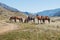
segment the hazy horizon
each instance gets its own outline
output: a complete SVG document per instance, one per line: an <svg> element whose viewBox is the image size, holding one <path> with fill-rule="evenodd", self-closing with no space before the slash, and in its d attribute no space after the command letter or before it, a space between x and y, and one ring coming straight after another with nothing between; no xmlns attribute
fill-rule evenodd
<svg viewBox="0 0 60 40"><path fill-rule="evenodd" d="M0 2L5 4L9 6L17 9L24 12L36 13L41 11L54 9L59 8L60 8L60 4L59 6L60 2L60 0L0 0Z"/></svg>

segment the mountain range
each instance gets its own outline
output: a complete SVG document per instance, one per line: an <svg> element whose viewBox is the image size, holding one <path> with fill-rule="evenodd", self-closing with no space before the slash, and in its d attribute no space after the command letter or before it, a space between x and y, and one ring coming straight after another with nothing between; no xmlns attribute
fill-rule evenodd
<svg viewBox="0 0 60 40"><path fill-rule="evenodd" d="M32 14L34 13L24 12L17 10L19 9L13 8L11 7L6 5L6 4L0 2L0 15L3 14L5 16L10 16L8 15L13 16L17 16L15 15L20 16L33 15L37 15L38 14L40 16L60 16L60 8L48 10L46 10L39 12Z"/></svg>
<svg viewBox="0 0 60 40"><path fill-rule="evenodd" d="M36 13L36 14L44 16L60 16L60 8L55 9L47 10L40 12Z"/></svg>
<svg viewBox="0 0 60 40"><path fill-rule="evenodd" d="M35 15L44 16L48 16L52 17L53 15L53 17L58 16L60 16L60 8L57 8L57 9L45 10L41 12L39 12L32 14L34 13L25 12L26 15L30 15L31 14L37 16Z"/></svg>

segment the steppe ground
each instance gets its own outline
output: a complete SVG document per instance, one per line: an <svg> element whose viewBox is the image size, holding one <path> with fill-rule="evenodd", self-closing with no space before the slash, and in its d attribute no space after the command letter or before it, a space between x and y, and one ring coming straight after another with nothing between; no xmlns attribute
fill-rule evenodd
<svg viewBox="0 0 60 40"><path fill-rule="evenodd" d="M8 20L0 20L0 40L60 40L60 17L51 17L51 22L49 23L48 24L47 20L45 24L39 24L31 22L27 23L23 23L19 22L21 23L18 22L14 23L16 22L11 22Z"/></svg>

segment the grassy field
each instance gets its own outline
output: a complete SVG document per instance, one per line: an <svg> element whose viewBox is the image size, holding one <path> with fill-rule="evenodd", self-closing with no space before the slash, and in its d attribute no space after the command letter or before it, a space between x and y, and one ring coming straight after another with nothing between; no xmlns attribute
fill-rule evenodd
<svg viewBox="0 0 60 40"><path fill-rule="evenodd" d="M17 26L18 29L6 32L4 34L0 34L0 40L60 40L60 22L59 21L56 21L56 22L52 22L50 24L49 23L45 23L45 24L37 24L37 23L19 23L19 22L16 23L15 22L11 22L11 23L9 21L5 21L6 23L9 24L8 27L9 27L10 24L13 24ZM4 25L7 26L7 25ZM0 22L1 23L1 22ZM1 25L1 24L0 24ZM11 27L11 26L10 27ZM13 27L13 26L12 26ZM3 29L2 30L3 30Z"/></svg>

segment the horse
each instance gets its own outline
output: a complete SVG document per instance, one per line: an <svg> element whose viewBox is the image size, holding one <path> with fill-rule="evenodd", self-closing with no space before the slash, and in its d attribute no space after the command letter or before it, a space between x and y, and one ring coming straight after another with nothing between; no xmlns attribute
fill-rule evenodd
<svg viewBox="0 0 60 40"><path fill-rule="evenodd" d="M23 22L23 19L21 17L15 16L11 16L9 19L10 21L13 20L16 22L16 20L19 20L19 22Z"/></svg>
<svg viewBox="0 0 60 40"><path fill-rule="evenodd" d="M42 21L43 19L44 24L45 22L46 19L50 24L50 18L47 16L43 16Z"/></svg>
<svg viewBox="0 0 60 40"><path fill-rule="evenodd" d="M44 24L46 19L50 24L50 18L47 16L37 16L39 15L36 16L38 20L38 25L40 20L41 23L41 20Z"/></svg>
<svg viewBox="0 0 60 40"><path fill-rule="evenodd" d="M33 22L35 22L35 18L33 17L27 16L29 17L25 18L24 23L28 23L29 21L33 20Z"/></svg>
<svg viewBox="0 0 60 40"><path fill-rule="evenodd" d="M41 22L42 21L42 17L44 16L37 16L38 23L39 25L39 20ZM43 21L44 23L44 20Z"/></svg>

